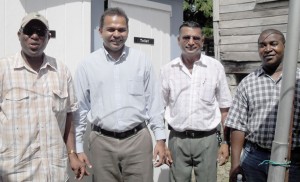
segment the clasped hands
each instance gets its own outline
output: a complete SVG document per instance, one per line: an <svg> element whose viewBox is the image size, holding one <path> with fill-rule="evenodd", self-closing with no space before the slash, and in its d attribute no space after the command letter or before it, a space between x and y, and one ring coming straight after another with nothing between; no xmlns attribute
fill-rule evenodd
<svg viewBox="0 0 300 182"><path fill-rule="evenodd" d="M80 153L78 154L74 153L69 155L70 165L71 169L73 170L75 175L75 179L80 180L85 176L89 176L91 174L87 171L86 166L92 169L92 166L89 161L85 153Z"/></svg>
<svg viewBox="0 0 300 182"><path fill-rule="evenodd" d="M171 165L173 162L170 150L167 147L164 140L157 140L157 142L153 152L153 163L154 167L158 167L164 164L171 166Z"/></svg>

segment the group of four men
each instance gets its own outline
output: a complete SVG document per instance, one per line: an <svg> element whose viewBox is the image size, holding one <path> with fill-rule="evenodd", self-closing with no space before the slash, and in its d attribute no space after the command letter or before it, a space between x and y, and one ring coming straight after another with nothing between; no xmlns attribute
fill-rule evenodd
<svg viewBox="0 0 300 182"><path fill-rule="evenodd" d="M44 54L44 50L50 38L48 21L39 13L31 13L23 18L18 35L22 50L14 56L4 58L0 62L0 181L65 181L69 178L66 173L67 159L78 180L89 174L86 166L93 168L93 180L99 182L134 182L153 182L153 168L167 163L170 167L170 181L179 182L190 182L192 169L198 182L216 182L217 160L221 165L227 162L229 155L229 139L226 125L231 128L232 165L230 173L233 182L237 173L244 172L247 181L267 181L267 167L256 165L263 160L269 159L271 144L274 134L279 92L281 80L283 53L285 40L282 33L273 29L264 30L258 39L259 53L262 60L262 67L245 78L239 86L233 104L224 69L220 62L200 53L205 40L198 22L184 22L179 29L178 43L181 49L181 56L173 60L161 69L161 82L157 79L150 61L144 53L125 45L129 33L128 18L121 8L108 8L100 18L99 32L103 40L103 47L87 56L78 66L73 83L71 75L65 65ZM300 145L300 137L294 133L290 180L300 175L299 158L295 154ZM92 129L89 138L90 162L83 149L83 137L89 121ZM216 129L221 120L224 130L224 140L218 152ZM164 118L165 108L169 109L167 120L170 132L168 149L165 144L166 140ZM300 109L295 109L294 132L300 131L299 116ZM148 127L153 131L156 142L153 152L152 142ZM300 87L297 81L295 100L299 100ZM243 146L245 149L240 163L240 157ZM299 79L299 70L297 70L297 79ZM295 101L295 108L300 106Z"/></svg>

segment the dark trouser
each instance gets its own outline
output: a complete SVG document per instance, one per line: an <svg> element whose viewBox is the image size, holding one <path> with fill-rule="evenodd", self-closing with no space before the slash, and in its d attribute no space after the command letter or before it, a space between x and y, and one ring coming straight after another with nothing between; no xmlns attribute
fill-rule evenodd
<svg viewBox="0 0 300 182"><path fill-rule="evenodd" d="M93 172L94 182L153 182L153 173L152 154L153 148L151 136L149 131L147 127L137 133L127 138L122 139L118 139L111 137L106 136L98 132L94 131L91 132L89 140L91 158L91 162L93 167Z"/></svg>
<svg viewBox="0 0 300 182"><path fill-rule="evenodd" d="M216 131L212 130L208 135L200 136L193 135L185 136L184 137L185 133L180 134L176 132L171 130L169 138L169 148L172 154L173 163L170 169L170 182L190 182L191 178L192 170L194 168L195 178L197 182L217 182L217 154L218 146L216 136Z"/></svg>
<svg viewBox="0 0 300 182"><path fill-rule="evenodd" d="M269 166L269 164L258 165L263 161L266 160L270 160L271 151L266 151L259 148L255 145L249 142L247 142L244 148L244 151L241 160L241 165L243 169L245 177L247 182L267 182ZM294 152L293 151L291 161L291 165L289 169L289 182L299 182L300 180L300 153Z"/></svg>

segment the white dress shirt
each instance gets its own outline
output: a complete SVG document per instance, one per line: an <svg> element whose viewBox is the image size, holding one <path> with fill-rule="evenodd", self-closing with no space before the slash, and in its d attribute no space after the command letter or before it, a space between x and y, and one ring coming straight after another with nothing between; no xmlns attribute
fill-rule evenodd
<svg viewBox="0 0 300 182"><path fill-rule="evenodd" d="M220 62L210 57L203 55L202 54L200 60L196 61L193 66L192 75L182 61L181 57L176 58L162 68L161 71L162 91L165 105L169 110L166 117L169 124L174 130L179 131L191 130L200 131L208 131L217 127L221 120L220 108L227 108L231 106L232 100L231 94L227 82L223 66Z"/></svg>
<svg viewBox="0 0 300 182"><path fill-rule="evenodd" d="M163 121L163 113L164 113L162 97L159 88L159 81L155 76L150 60L146 58L145 54L133 48L125 47L121 56L118 60L114 60L102 47L85 58L79 66L76 72L75 79L75 86L77 94L79 106L76 119L76 144L77 152L83 152L83 135L86 129L87 119L89 115L89 121L93 124L98 126L105 130L116 132L121 132L130 130L142 122L147 121L154 134L156 140L165 139L165 129Z"/></svg>

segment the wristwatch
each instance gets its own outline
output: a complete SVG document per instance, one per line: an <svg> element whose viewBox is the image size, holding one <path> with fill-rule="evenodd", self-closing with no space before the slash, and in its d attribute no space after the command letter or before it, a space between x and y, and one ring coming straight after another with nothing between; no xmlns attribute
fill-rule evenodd
<svg viewBox="0 0 300 182"><path fill-rule="evenodd" d="M77 154L75 150L74 151L73 149L69 151L68 154L68 155L73 154Z"/></svg>
<svg viewBox="0 0 300 182"><path fill-rule="evenodd" d="M225 140L221 142L221 144L225 144L230 145L230 142L229 141L225 141Z"/></svg>

